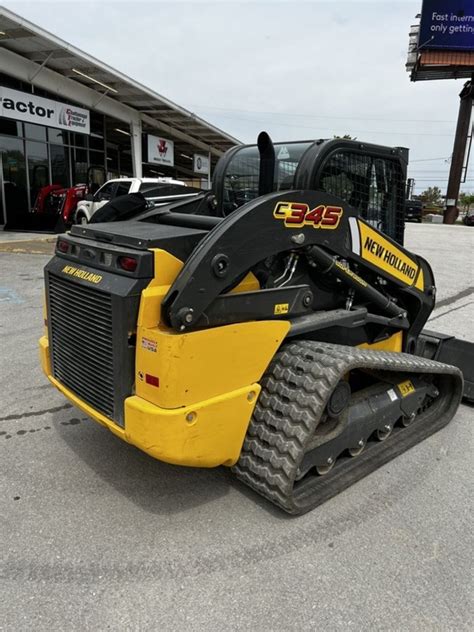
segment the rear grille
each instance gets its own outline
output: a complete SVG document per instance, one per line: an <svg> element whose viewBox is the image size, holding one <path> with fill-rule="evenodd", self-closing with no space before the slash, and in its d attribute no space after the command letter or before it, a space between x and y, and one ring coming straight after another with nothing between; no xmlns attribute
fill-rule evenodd
<svg viewBox="0 0 474 632"><path fill-rule="evenodd" d="M56 379L88 404L112 419L114 415L114 376L113 343L112 298L109 294L82 285L49 273L49 311L51 338L51 349L53 374Z"/></svg>

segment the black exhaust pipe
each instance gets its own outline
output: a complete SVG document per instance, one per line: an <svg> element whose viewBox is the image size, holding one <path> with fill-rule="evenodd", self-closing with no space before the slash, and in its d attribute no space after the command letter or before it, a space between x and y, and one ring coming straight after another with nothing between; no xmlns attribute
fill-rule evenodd
<svg viewBox="0 0 474 632"><path fill-rule="evenodd" d="M275 151L273 143L270 137L266 132L262 131L258 137L257 142L260 158L259 181L259 185L258 192L259 196L272 192L274 188L275 155Z"/></svg>

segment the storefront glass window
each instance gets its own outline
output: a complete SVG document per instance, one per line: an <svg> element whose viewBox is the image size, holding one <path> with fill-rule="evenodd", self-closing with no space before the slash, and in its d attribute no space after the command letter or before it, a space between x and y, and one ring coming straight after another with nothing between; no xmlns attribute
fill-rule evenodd
<svg viewBox="0 0 474 632"><path fill-rule="evenodd" d="M105 161L104 152L94 151L90 151L89 153L90 165L93 166L105 167L104 163Z"/></svg>
<svg viewBox="0 0 474 632"><path fill-rule="evenodd" d="M94 134L89 137L89 145L90 149L103 151L104 149L104 140L103 136L99 136L98 134Z"/></svg>
<svg viewBox="0 0 474 632"><path fill-rule="evenodd" d="M132 163L131 150L121 152L120 157L120 161L121 175L132 176L133 172L133 167Z"/></svg>
<svg viewBox="0 0 474 632"><path fill-rule="evenodd" d="M120 169L118 159L118 152L117 148L109 143L107 143L107 171L118 174L120 173Z"/></svg>
<svg viewBox="0 0 474 632"><path fill-rule="evenodd" d="M61 145L50 145L51 167L52 176L51 180L52 184L59 184L65 187L70 187L69 162L69 148Z"/></svg>
<svg viewBox="0 0 474 632"><path fill-rule="evenodd" d="M40 188L41 188L49 184L49 174L48 149L45 143L30 141L26 141L26 151L28 159L28 166L30 190L30 201L32 206L33 206Z"/></svg>
<svg viewBox="0 0 474 632"><path fill-rule="evenodd" d="M5 200L7 219L8 221L13 214L28 214L28 208L27 183L26 172L26 165L24 147L24 141L20 139L4 137L0 137L0 147Z"/></svg>
<svg viewBox="0 0 474 632"><path fill-rule="evenodd" d="M71 144L77 147L87 148L87 140L88 138L86 134L71 133Z"/></svg>
<svg viewBox="0 0 474 632"><path fill-rule="evenodd" d="M9 119L4 118L0 118L0 135L17 136L22 136L22 123Z"/></svg>
<svg viewBox="0 0 474 632"><path fill-rule="evenodd" d="M104 116L95 112L91 112L90 125L90 129L91 133L89 137L89 148L96 150L104 151Z"/></svg>
<svg viewBox="0 0 474 632"><path fill-rule="evenodd" d="M87 179L87 171L88 167L87 154L87 150L83 149L79 149L74 147L75 148L71 148L72 173L73 175L73 184L86 183Z"/></svg>
<svg viewBox="0 0 474 632"><path fill-rule="evenodd" d="M69 132L60 129L48 128L48 134L49 142L57 144L69 144Z"/></svg>
<svg viewBox="0 0 474 632"><path fill-rule="evenodd" d="M24 124L25 132L25 138L39 141L46 142L47 138L46 137L46 127L39 125L26 123Z"/></svg>

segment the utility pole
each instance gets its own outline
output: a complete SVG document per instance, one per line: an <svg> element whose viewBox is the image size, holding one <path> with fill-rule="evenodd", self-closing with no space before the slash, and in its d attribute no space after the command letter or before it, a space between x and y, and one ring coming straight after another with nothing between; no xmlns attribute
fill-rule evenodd
<svg viewBox="0 0 474 632"><path fill-rule="evenodd" d="M445 224L454 224L459 212L457 206L466 149L469 132L472 113L474 91L473 78L466 82L460 94L460 104L450 169L446 198L446 206L443 220Z"/></svg>

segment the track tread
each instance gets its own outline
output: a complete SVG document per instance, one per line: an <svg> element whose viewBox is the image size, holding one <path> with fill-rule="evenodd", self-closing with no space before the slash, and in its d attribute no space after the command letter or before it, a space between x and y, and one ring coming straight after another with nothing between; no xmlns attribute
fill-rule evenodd
<svg viewBox="0 0 474 632"><path fill-rule="evenodd" d="M376 369L386 371L447 374L452 376L455 384L451 398L446 404L439 425L448 423L456 411L462 389L462 380L458 369L430 360L407 354L369 350L305 340L297 340L284 344L275 356L261 382L262 390L253 414L238 462L232 469L239 479L289 513L298 514L307 511L351 483L346 480L332 494L329 480L320 482L322 492L319 496L316 489L296 496L293 492L297 471L308 444L314 434L329 396L343 375L354 368ZM354 475L353 480L360 479L363 475Z"/></svg>

